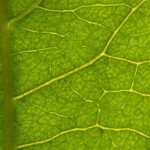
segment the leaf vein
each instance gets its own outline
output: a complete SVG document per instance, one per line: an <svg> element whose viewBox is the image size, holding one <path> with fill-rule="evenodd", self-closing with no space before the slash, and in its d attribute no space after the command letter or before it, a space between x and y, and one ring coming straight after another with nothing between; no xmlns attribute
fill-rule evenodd
<svg viewBox="0 0 150 150"><path fill-rule="evenodd" d="M29 15L32 11L36 9L38 5L43 1L41 0L36 0L28 9L24 10L21 14L10 20L8 24L9 24L9 28L11 28L14 24L20 20L21 20L25 17Z"/></svg>
<svg viewBox="0 0 150 150"><path fill-rule="evenodd" d="M96 62L102 57L104 56L109 46L117 34L123 26L127 21L132 14L146 1L144 0L142 0L137 6L133 8L130 12L121 23L116 30L115 30L110 38L107 43L102 53L101 53L91 60L85 64L82 65L76 68L75 69L68 72L64 74L54 78L38 86L23 93L13 98L14 101L18 100L26 96L43 88L44 87L45 87L51 84L52 83L65 78L77 72L78 72L83 69L94 64Z"/></svg>

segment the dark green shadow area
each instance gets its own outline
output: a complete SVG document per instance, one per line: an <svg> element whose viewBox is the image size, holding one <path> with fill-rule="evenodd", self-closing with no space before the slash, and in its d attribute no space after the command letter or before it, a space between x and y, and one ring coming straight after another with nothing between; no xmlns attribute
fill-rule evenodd
<svg viewBox="0 0 150 150"><path fill-rule="evenodd" d="M9 53L9 46L8 42L9 37L9 33L6 9L6 1L4 0L0 0L0 128L0 150L14 150L14 112L13 108L12 91L12 90L11 69Z"/></svg>

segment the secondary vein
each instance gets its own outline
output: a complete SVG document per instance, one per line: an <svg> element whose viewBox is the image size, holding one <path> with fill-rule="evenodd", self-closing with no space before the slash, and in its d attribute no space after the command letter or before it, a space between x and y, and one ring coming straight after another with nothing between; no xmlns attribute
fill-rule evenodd
<svg viewBox="0 0 150 150"><path fill-rule="evenodd" d="M14 101L18 100L22 98L39 90L51 84L52 83L65 78L85 68L92 65L96 62L102 57L106 55L106 52L109 46L118 33L124 25L128 20L133 13L146 1L144 0L142 0L138 5L133 8L132 9L130 12L121 23L116 30L115 30L110 38L107 43L104 49L101 53L91 60L85 64L82 65L76 68L75 69L68 72L64 74L54 78L38 86L23 93L13 98Z"/></svg>

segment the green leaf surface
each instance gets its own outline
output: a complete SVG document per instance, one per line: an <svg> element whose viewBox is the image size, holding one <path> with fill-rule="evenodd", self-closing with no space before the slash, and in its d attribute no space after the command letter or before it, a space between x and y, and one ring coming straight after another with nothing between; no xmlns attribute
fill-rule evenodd
<svg viewBox="0 0 150 150"><path fill-rule="evenodd" d="M15 148L23 150L150 150L150 0L47 0L9 0L7 4L8 11L9 45L13 86L13 96L15 115Z"/></svg>

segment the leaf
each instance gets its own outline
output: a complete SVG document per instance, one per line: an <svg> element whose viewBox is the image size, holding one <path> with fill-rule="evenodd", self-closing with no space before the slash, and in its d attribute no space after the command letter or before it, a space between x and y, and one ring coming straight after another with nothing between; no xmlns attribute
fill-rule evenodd
<svg viewBox="0 0 150 150"><path fill-rule="evenodd" d="M78 0L74 1L60 0L24 0L20 1L14 0L9 0L8 5L9 31L10 39L10 53L13 78L13 98L15 110L15 141L16 149L33 150L45 150L49 149L54 150L83 150L90 149L97 150L101 149L106 150L112 150L116 149L121 150L146 150L150 149L150 122L149 118L150 110L150 47L150 10L150 4L149 0L135 0L131 1L115 0L92 0L84 1Z"/></svg>

